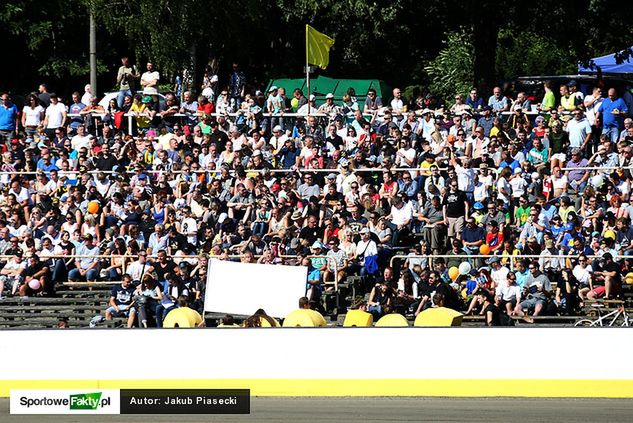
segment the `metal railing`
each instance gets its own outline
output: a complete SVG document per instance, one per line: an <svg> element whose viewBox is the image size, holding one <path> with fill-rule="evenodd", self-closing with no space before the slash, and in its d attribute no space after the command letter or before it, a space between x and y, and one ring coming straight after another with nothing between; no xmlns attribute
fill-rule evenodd
<svg viewBox="0 0 633 423"><path fill-rule="evenodd" d="M531 259L537 260L540 259L559 259L564 260L569 259L573 260L582 255L590 259L598 259L603 256L597 255L587 255L581 254L571 255L559 254L553 255L549 254L545 255L535 255L525 254L513 255L503 254L499 255L491 254L486 255L480 254L472 254L472 255L464 253L465 254L439 254L417 255L396 255L392 256L389 263L390 267L394 266L395 261L400 260L404 261L413 258L425 258L431 260L439 258L450 259L464 259L468 260L479 259L484 259L484 261L493 257L499 258L501 260L509 260L513 269L514 260ZM633 259L633 256L619 255L614 255L613 259Z"/></svg>

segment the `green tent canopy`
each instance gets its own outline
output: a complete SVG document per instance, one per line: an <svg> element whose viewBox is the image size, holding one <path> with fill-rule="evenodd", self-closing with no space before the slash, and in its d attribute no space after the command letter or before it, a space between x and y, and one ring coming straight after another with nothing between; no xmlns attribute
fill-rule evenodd
<svg viewBox="0 0 633 423"><path fill-rule="evenodd" d="M383 93L389 93L389 89L383 81L372 79L363 80L359 79L336 79L323 76L320 76L310 79L312 94L316 95L317 105L321 105L325 100L325 95L329 93L333 94L337 103L341 102L343 97L350 88L354 88L361 111L363 108L367 92L371 88L375 89L378 96L383 96ZM307 97L307 86L305 78L298 78L294 79L284 78L270 80L268 85L266 91L273 85L285 88L287 96L291 98L293 90L299 87ZM383 97L383 102L388 100Z"/></svg>

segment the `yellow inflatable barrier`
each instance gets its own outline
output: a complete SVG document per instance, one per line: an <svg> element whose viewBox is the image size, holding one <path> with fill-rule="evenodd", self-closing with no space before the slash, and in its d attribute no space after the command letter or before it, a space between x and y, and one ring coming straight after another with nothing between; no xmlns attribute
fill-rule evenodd
<svg viewBox="0 0 633 423"><path fill-rule="evenodd" d="M191 328L196 327L201 321L202 323L202 318L198 312L190 308L186 307L180 307L173 310L169 312L165 318L163 323L163 327L168 328Z"/></svg>
<svg viewBox="0 0 633 423"><path fill-rule="evenodd" d="M443 307L439 307L437 308L430 308L419 313L414 322L414 327L434 327L461 326L463 317L464 315L452 309Z"/></svg>
<svg viewBox="0 0 633 423"><path fill-rule="evenodd" d="M322 327L326 326L326 322L323 316L318 312L314 310L308 309L300 309L292 312L286 316L283 323L283 327Z"/></svg>
<svg viewBox="0 0 633 423"><path fill-rule="evenodd" d="M629 285L633 285L633 272L629 272L625 277L625 283Z"/></svg>
<svg viewBox="0 0 633 423"><path fill-rule="evenodd" d="M375 326L378 327L408 327L409 325L408 321L403 315L394 313L392 314L388 314L379 319Z"/></svg>
<svg viewBox="0 0 633 423"><path fill-rule="evenodd" d="M373 316L369 313L365 312L361 310L349 310L346 315L343 326L346 327L371 327L373 323Z"/></svg>
<svg viewBox="0 0 633 423"><path fill-rule="evenodd" d="M275 325L273 326L265 319L264 318L260 318L260 322L261 326L259 327L280 327L278 320L273 318Z"/></svg>

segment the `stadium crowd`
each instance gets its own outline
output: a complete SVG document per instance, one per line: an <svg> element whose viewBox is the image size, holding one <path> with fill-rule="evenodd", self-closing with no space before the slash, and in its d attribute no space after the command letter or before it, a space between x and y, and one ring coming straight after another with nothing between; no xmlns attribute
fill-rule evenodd
<svg viewBox="0 0 633 423"><path fill-rule="evenodd" d="M392 310L416 313L439 302L447 307L485 315L488 325L502 324L504 316L575 313L584 300L617 296L633 261L621 257L633 254L630 193L633 123L628 116L632 106L631 92L598 86L585 96L574 81L558 87L546 82L544 96L536 99L497 87L490 93L458 93L449 104L430 93L406 100L398 87L384 100L371 88L360 105L352 89L341 100L328 93L322 105L299 89L287 93L281 86L247 92L245 75L236 64L227 82L207 72L198 96L189 91L159 94L160 73L149 62L142 73L124 57L116 79L120 91L101 104L88 87L67 97L52 93L43 83L20 111L4 93L0 110L0 135L3 150L0 173L0 254L5 256L0 273L0 295L54 295L56 284L68 281L116 280L106 318L126 314L143 326L154 320L158 327L168 311L187 301L201 311L209 257L251 263L308 265L307 297L317 303L323 291L353 275L359 275L368 300L365 306L377 317ZM404 255L402 261L391 261L393 255Z"/></svg>

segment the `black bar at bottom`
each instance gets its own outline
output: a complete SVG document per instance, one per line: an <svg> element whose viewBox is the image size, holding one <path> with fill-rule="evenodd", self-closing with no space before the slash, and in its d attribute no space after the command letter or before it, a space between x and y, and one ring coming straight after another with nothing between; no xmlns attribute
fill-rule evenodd
<svg viewBox="0 0 633 423"><path fill-rule="evenodd" d="M166 389L144 390L126 390L120 390L120 414L250 414L250 390L246 389L190 389L176 390Z"/></svg>

